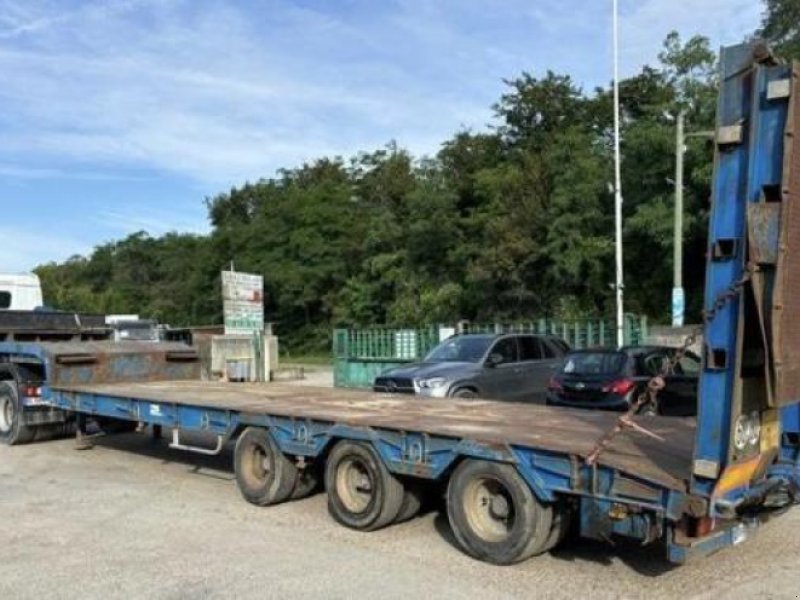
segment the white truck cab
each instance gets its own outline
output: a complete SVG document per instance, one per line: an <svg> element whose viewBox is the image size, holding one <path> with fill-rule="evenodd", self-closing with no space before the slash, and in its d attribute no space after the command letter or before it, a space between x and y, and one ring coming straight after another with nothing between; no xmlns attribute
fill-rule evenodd
<svg viewBox="0 0 800 600"><path fill-rule="evenodd" d="M34 274L0 274L0 311L5 310L31 311L43 306L43 298L41 284L38 276Z"/></svg>

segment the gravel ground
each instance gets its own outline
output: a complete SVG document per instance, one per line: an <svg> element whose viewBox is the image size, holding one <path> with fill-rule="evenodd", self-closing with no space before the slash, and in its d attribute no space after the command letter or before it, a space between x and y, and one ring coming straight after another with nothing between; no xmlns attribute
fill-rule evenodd
<svg viewBox="0 0 800 600"><path fill-rule="evenodd" d="M408 523L370 534L352 532L335 524L327 515L325 495L262 510L245 503L239 496L232 476L230 452L211 458L174 452L142 435L130 434L101 440L92 451L76 452L70 440L12 448L0 446L0 598L308 598L527 598L800 598L800 507L767 524L747 543L685 567L670 568L658 550L571 541L561 550L513 567L498 568L475 561L456 551L446 518L434 510Z"/></svg>

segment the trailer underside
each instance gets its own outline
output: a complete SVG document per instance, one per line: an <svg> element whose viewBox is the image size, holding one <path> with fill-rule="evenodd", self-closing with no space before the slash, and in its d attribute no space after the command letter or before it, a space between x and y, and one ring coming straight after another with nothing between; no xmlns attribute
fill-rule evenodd
<svg viewBox="0 0 800 600"><path fill-rule="evenodd" d="M466 438L489 445L514 445L584 458L591 452L598 437L615 425L617 414L598 411L571 410L531 404L453 399L423 400L413 396L378 394L363 391L320 388L276 383L266 384L219 383L199 381L168 381L160 382L100 384L95 385L58 387L53 389L65 396L76 395L141 400L168 405L203 407L216 410L227 410L254 417L269 415L343 424L354 427L367 427L416 432L459 439ZM602 456L601 464L680 492L686 492L686 481L690 475L695 429L694 418L642 417L641 424L661 437L663 442L630 430L617 438Z"/></svg>

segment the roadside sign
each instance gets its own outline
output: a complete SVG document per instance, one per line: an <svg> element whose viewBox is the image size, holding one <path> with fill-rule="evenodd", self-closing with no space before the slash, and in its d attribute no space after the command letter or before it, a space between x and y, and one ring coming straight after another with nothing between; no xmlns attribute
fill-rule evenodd
<svg viewBox="0 0 800 600"><path fill-rule="evenodd" d="M263 276L229 271L222 271L223 310L224 318L225 334L251 334L256 331L263 331L264 327L263 300Z"/></svg>
<svg viewBox="0 0 800 600"><path fill-rule="evenodd" d="M685 295L683 287L679 288L673 288L672 293L672 327L683 327L684 323L685 305Z"/></svg>

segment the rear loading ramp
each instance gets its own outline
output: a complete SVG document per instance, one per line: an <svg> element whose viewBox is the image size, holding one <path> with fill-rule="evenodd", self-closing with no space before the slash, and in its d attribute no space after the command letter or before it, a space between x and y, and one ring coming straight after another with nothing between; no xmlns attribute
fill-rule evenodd
<svg viewBox="0 0 800 600"><path fill-rule="evenodd" d="M778 482L784 487L800 487L800 472L796 458L800 429L794 407L800 400L800 330L798 324L800 269L796 248L800 243L800 212L795 204L800 196L800 145L796 131L800 117L800 84L797 64L788 64L774 58L765 46L757 42L724 49L721 58L721 81L718 107L714 181L709 229L705 299L704 363L699 386L698 419L691 493L709 499L710 517L765 503L766 493L753 497L753 491Z"/></svg>
<svg viewBox="0 0 800 600"><path fill-rule="evenodd" d="M53 391L63 403L77 409L101 398L142 401L159 405L159 412L169 405L234 412L247 422L263 416L275 416L362 428L374 428L439 436L456 440L469 440L492 447L521 447L581 458L590 454L598 437L614 425L616 416L610 413L563 409L536 405L495 401L444 399L435 401L425 401L412 397L281 384L239 384L192 381L164 381L156 382L53 387ZM633 431L618 437L600 461L603 465L674 491L685 492L691 466L693 440L695 431L694 420L663 417L647 417L647 428L664 439L659 441ZM120 405L120 416L126 410Z"/></svg>

